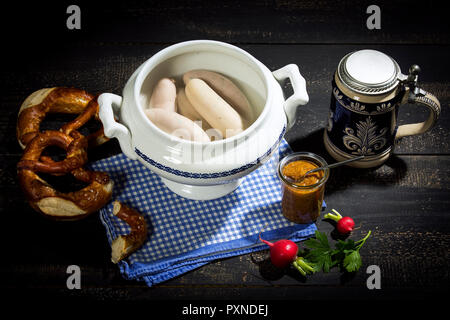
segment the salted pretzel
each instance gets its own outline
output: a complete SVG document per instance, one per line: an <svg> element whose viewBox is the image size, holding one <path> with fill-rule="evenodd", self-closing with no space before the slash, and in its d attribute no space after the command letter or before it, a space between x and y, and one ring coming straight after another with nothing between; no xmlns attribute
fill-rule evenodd
<svg viewBox="0 0 450 320"><path fill-rule="evenodd" d="M75 88L53 87L55 88L45 88L34 92L25 99L20 108L18 116L16 131L18 141L22 149L40 132L40 125L48 113L79 114L78 118L66 125L64 131L68 133L80 127L91 118L94 117L98 120L98 104L95 96L83 90ZM88 136L88 140L94 145L103 143L108 140L103 133L103 128ZM87 114L83 114L85 110ZM90 103L93 99L94 102Z"/></svg>
<svg viewBox="0 0 450 320"><path fill-rule="evenodd" d="M113 206L113 214L128 224L131 229L130 233L126 235L120 235L111 242L112 254L111 259L113 263L117 263L131 254L141 247L144 243L147 237L147 225L144 217L140 213L133 209L124 205L118 201L114 201Z"/></svg>
<svg viewBox="0 0 450 320"><path fill-rule="evenodd" d="M88 104L82 113L74 120L63 125L60 130L65 133L68 134L78 129L91 119L93 118L99 121L99 105L96 96ZM91 134L87 137L89 146L95 146L100 145L109 140L104 134L103 129L101 129Z"/></svg>
<svg viewBox="0 0 450 320"><path fill-rule="evenodd" d="M60 174L67 173L84 165L87 161L87 154L86 149L87 145L86 140L79 132L75 131L70 134L72 135L67 135L59 131L47 130L37 135L27 146L21 159L17 165L18 169L28 169L37 172L41 172L53 174ZM42 161L40 160L43 150L50 146L57 146L66 151L67 155L65 159L61 161Z"/></svg>
<svg viewBox="0 0 450 320"><path fill-rule="evenodd" d="M86 150L87 145L86 138L75 130L69 135L62 132L49 130L37 134L29 143L25 149L22 157L17 166L18 177L20 185L30 204L35 210L51 217L72 220L82 218L98 210L106 204L111 199L113 183L105 172L95 172L86 170L82 166L87 161ZM89 184L86 188L73 192L63 193L56 190L40 177L36 172L41 172L53 174L70 173L77 179ZM61 161L54 161L47 157L41 157L43 150L47 147L53 145L57 146L67 151L67 158Z"/></svg>

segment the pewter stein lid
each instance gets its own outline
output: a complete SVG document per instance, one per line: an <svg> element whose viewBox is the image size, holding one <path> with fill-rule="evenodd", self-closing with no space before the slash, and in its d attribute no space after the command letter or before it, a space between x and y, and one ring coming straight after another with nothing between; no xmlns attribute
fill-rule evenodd
<svg viewBox="0 0 450 320"><path fill-rule="evenodd" d="M399 67L395 60L383 53L375 50L365 49L347 54L339 63L337 71L338 76L342 83L350 89L356 92L367 95L374 95L386 93L394 89L399 84L401 72Z"/></svg>

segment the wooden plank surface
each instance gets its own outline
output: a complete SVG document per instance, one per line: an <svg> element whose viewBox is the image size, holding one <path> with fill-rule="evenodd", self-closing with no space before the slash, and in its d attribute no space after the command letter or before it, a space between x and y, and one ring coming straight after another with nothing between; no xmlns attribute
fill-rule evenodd
<svg viewBox="0 0 450 320"><path fill-rule="evenodd" d="M364 287L367 275L363 272L368 265L375 264L381 267L383 287L394 292L405 290L405 297L423 296L427 292L445 292L449 277L448 271L450 234L447 215L450 209L449 186L450 157L426 156L400 156L394 163L404 163L392 170L388 165L356 174L348 168L334 170L326 191L326 200L329 208L335 208L353 217L362 228L353 234L354 239L360 238L369 230L373 230L373 235L361 251L364 264L361 270L354 278L345 279L336 270L328 274L317 274L304 279L294 271L280 272L271 267L266 252L246 255L215 262L182 276L156 286L164 290L148 290L140 297L150 299L179 297L192 298L225 298L222 289L231 292L238 291L243 298L259 288L265 288L265 295L282 289L283 295L277 294L279 298L297 298L302 288L309 288L302 294L318 298L331 287L352 288L353 293L350 297L372 294ZM42 288L49 287L64 289L66 276L65 270L69 264L78 264L83 272L83 290L77 294L88 294L96 288L113 288L117 292L139 291L145 284L132 281L128 282L121 278L116 267L109 262L109 247L104 234L104 228L95 214L87 219L74 223L55 222L44 219L23 203L17 185L12 184L7 188L3 188L0 213L4 218L5 225L21 225L21 237L15 239L15 245L6 247L3 254L11 258L1 266L1 273L6 277L2 284L6 287ZM317 224L320 230L330 232L334 229L328 222L320 220ZM9 229L3 234L7 239L16 236L16 229ZM320 289L315 296L307 290L315 286Z"/></svg>
<svg viewBox="0 0 450 320"><path fill-rule="evenodd" d="M79 3L82 16L81 30L75 32L66 28L66 10L71 1L28 3L25 9L21 3L8 3L8 14L2 20L2 29L15 30L14 34L5 32L6 40L20 44L25 39L34 43L44 43L57 46L61 42L112 42L169 43L193 39L213 39L236 43L341 43L438 44L449 44L449 27L447 23L447 9L443 1L381 0L375 2L367 0L360 1L304 0L260 0L244 1L234 0L222 1L218 0L200 1L137 1L115 2L102 0ZM366 13L368 6L373 4L379 5L382 16L381 30L369 30L366 26L366 21L370 15Z"/></svg>
<svg viewBox="0 0 450 320"><path fill-rule="evenodd" d="M65 86L82 88L93 93L110 92L120 94L126 82L136 68L142 63L167 45L100 44L89 46L70 46L60 47L58 51L53 51L46 57L31 57L21 65L8 65L0 75L0 84L7 95L0 96L0 102L5 111L0 114L0 154L21 153L12 133L15 129L16 115L21 103L31 92L44 87ZM310 101L306 106L299 108L298 124L286 136L300 144L299 140L308 147L308 136L314 135L326 125L331 91L331 79L339 61L346 53L368 47L363 45L240 45L273 71L289 63L297 64L306 80ZM395 148L398 154L448 154L449 146L450 128L447 124L450 120L449 104L450 102L448 74L450 74L450 63L447 58L450 54L450 47L443 46L372 45L368 48L378 49L395 57L405 74L411 64L418 63L423 70L419 77L420 84L439 98L443 109L439 123L430 132L420 136L407 137ZM422 121L426 119L427 114L424 108L409 105L400 109L400 124Z"/></svg>
<svg viewBox="0 0 450 320"><path fill-rule="evenodd" d="M449 31L446 11L440 2L379 1L383 17L382 29L369 31L365 26L367 1L259 1L250 3L238 1L171 1L159 2L129 1L118 4L102 1L94 3L82 2L83 28L77 33L65 29L67 1L52 6L43 1L23 8L21 3L10 4L1 25L7 47L0 74L1 95L0 132L0 209L5 239L9 240L2 253L5 258L0 265L1 287L17 297L34 296L85 298L98 300L249 299L262 301L267 299L326 300L338 296L342 299L414 299L446 297L449 286L450 204L449 89ZM297 125L285 136L295 151L313 151L331 161L322 144L322 131L326 121L331 90L331 79L338 62L346 53L363 48L373 48L388 53L398 61L403 72L415 62L423 68L419 80L423 88L435 94L441 100L442 112L436 127L424 135L404 138L396 148L396 155L380 168L361 170L339 168L334 170L327 184L325 200L329 206L352 216L361 227L352 237L359 238L371 229L373 234L361 251L364 267L353 277L343 276L335 270L327 274L319 273L305 279L292 270L280 272L269 265L267 251L220 260L151 288L142 283L123 279L117 267L110 262L110 248L97 213L82 221L68 223L51 221L37 214L25 202L16 179L16 165L22 152L15 139L15 125L18 108L27 95L41 87L60 86L80 87L94 93L109 92L119 94L130 75L144 61L163 48L175 42L200 38L217 39L235 44L251 53L271 70L296 62L307 81L310 103L299 110ZM66 290L66 267L71 264L80 265L82 272L82 290ZM380 266L382 273L382 290L367 290L365 268L372 263ZM423 109L413 106L406 106L401 109L400 124L422 121L427 117ZM101 159L120 151L115 140L91 153L91 160ZM43 126L57 128L66 118L50 118ZM319 230L331 233L333 228L327 221L318 220ZM289 84L284 84L285 93L291 91Z"/></svg>

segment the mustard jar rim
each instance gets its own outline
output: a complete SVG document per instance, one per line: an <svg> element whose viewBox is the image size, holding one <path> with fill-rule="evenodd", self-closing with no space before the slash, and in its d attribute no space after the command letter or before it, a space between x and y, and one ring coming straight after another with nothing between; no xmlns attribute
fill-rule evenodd
<svg viewBox="0 0 450 320"><path fill-rule="evenodd" d="M292 187L297 189L301 189L305 190L312 189L319 187L325 183L326 183L329 177L330 171L328 168L323 169L324 173L321 179L316 183L311 185L303 186L295 184L290 181L284 176L282 172L282 168L287 164L293 161L300 160L308 160L313 162L320 167L327 166L328 164L325 159L318 155L310 152L295 152L289 154L280 160L278 164L277 172L279 177L282 182Z"/></svg>

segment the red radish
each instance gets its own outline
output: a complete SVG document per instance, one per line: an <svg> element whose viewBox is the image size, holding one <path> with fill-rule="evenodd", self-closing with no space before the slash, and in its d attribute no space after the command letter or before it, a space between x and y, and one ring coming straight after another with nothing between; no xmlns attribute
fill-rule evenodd
<svg viewBox="0 0 450 320"><path fill-rule="evenodd" d="M337 226L336 227L339 233L344 234L350 233L353 229L355 225L354 221L352 218L348 217L343 217L337 222Z"/></svg>
<svg viewBox="0 0 450 320"><path fill-rule="evenodd" d="M283 239L272 243L261 238L261 235L259 235L259 240L266 244L270 247L270 255L272 264L278 268L282 268L286 267L296 259L298 251L298 247L296 243L290 240Z"/></svg>
<svg viewBox="0 0 450 320"><path fill-rule="evenodd" d="M355 225L354 221L351 217L345 216L347 217L341 217L343 216L334 209L331 210L336 214L329 213L324 215L325 220L326 219L331 219L337 222L336 227L337 231L342 234L346 234L350 233L353 229Z"/></svg>

